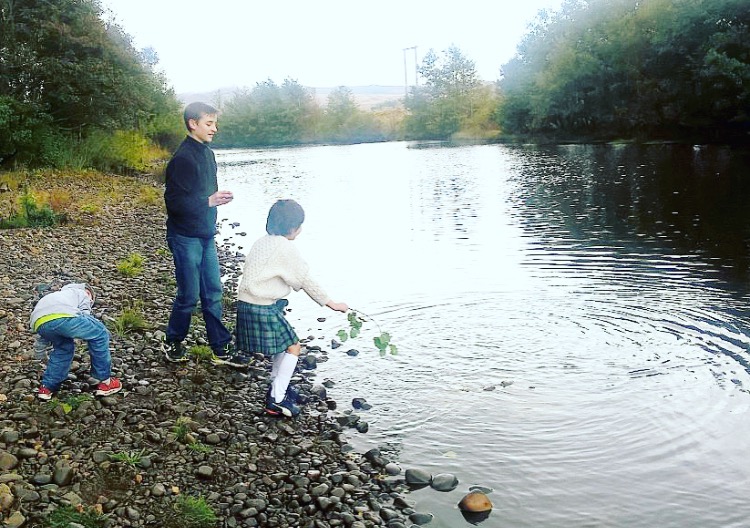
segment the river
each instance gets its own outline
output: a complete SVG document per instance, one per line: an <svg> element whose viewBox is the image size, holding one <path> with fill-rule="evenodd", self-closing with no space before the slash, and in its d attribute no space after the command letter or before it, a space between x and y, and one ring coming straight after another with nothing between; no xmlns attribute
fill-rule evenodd
<svg viewBox="0 0 750 528"><path fill-rule="evenodd" d="M403 467L457 475L460 485L452 492L418 489L409 494L417 510L435 514L431 528L472 526L455 506L472 485L489 489L494 508L482 527L738 527L750 525L750 460L747 444L750 433L750 330L748 326L750 211L750 153L726 147L678 145L449 146L438 143L385 143L272 149L217 150L221 187L234 191L235 201L219 209L224 223L219 240L244 253L263 234L268 207L278 198L295 198L308 215L296 243L316 278L331 295L368 315L362 334L334 350L329 347L338 330L349 327L344 316L313 304L302 292L290 295L290 319L299 333L331 352L315 373L319 382L333 381L329 394L346 410L354 397L365 398L372 408L355 412L370 425L368 433L347 430L350 443L361 451L376 447ZM399 354L380 356L371 339L381 331L389 332ZM356 357L343 353L353 347L361 351Z"/></svg>

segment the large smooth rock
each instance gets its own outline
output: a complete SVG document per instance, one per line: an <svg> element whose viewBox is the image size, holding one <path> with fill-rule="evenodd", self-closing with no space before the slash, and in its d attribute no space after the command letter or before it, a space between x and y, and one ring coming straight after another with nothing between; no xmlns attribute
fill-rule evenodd
<svg viewBox="0 0 750 528"><path fill-rule="evenodd" d="M490 511L493 507L492 503L489 499L486 494L478 491L472 491L463 497L458 504L459 507L462 511L474 513L479 512L485 512Z"/></svg>
<svg viewBox="0 0 750 528"><path fill-rule="evenodd" d="M432 479L432 475L428 472L420 469L407 469L405 473L405 479L407 484L419 486L420 485L429 485Z"/></svg>

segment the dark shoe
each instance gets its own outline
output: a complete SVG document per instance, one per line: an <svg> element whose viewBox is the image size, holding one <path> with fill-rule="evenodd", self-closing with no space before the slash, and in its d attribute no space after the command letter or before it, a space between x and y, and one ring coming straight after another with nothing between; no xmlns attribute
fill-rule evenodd
<svg viewBox="0 0 750 528"><path fill-rule="evenodd" d="M227 358L224 363L229 366L237 368L248 368L251 362L251 358L246 354L238 351Z"/></svg>
<svg viewBox="0 0 750 528"><path fill-rule="evenodd" d="M249 366L250 361L250 357L239 351L235 350L231 343L227 343L221 347L212 349L213 353L211 360L214 365L226 365L239 368L245 368Z"/></svg>
<svg viewBox="0 0 750 528"><path fill-rule="evenodd" d="M276 403L273 398L269 395L266 402L265 411L268 414L276 416L282 415L288 417L294 417L300 414L300 409L295 404L291 402L288 396L280 403Z"/></svg>
<svg viewBox="0 0 750 528"><path fill-rule="evenodd" d="M304 403L300 401L300 395L299 390L294 385L290 384L287 389L285 396L285 400L295 404ZM266 393L266 402L271 401L271 397L272 385L269 384Z"/></svg>
<svg viewBox="0 0 750 528"><path fill-rule="evenodd" d="M182 346L181 342L177 341L164 341L162 345L162 349L165 355L166 360L173 363L183 363L189 361L186 353Z"/></svg>
<svg viewBox="0 0 750 528"><path fill-rule="evenodd" d="M212 348L213 354L211 360L214 365L220 365L227 364L227 361L234 352L234 350L231 343L227 343L219 347Z"/></svg>
<svg viewBox="0 0 750 528"><path fill-rule="evenodd" d="M53 396L53 392L49 389L43 385L38 388L37 393L37 397L38 399L43 401L47 401L51 400Z"/></svg>
<svg viewBox="0 0 750 528"><path fill-rule="evenodd" d="M122 385L118 378L111 377L109 383L102 382L98 384L95 393L96 396L108 396L114 394L118 392L122 389Z"/></svg>

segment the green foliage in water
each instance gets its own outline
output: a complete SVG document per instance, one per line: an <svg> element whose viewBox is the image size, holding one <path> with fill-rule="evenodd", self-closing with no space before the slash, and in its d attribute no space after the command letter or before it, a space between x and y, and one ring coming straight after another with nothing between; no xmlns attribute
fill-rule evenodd
<svg viewBox="0 0 750 528"><path fill-rule="evenodd" d="M345 342L350 338L357 338L360 334L365 320L362 313L352 309L347 315L347 319L349 323L349 328L339 330L336 335L341 342ZM398 352L398 347L390 342L391 337L389 333L382 331L377 323L375 323L378 328L379 335L373 337L373 343L383 356L387 352L395 356ZM368 315L368 319L374 322Z"/></svg>

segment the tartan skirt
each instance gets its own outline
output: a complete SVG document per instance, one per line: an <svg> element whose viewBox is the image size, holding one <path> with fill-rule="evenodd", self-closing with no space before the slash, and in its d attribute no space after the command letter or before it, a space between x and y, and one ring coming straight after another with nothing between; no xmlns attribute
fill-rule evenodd
<svg viewBox="0 0 750 528"><path fill-rule="evenodd" d="M259 305L238 301L237 306L236 344L238 350L249 353L262 353L267 356L271 356L284 352L292 345L300 341L294 330L285 317L283 309L288 302L283 298L275 304L269 305Z"/></svg>

